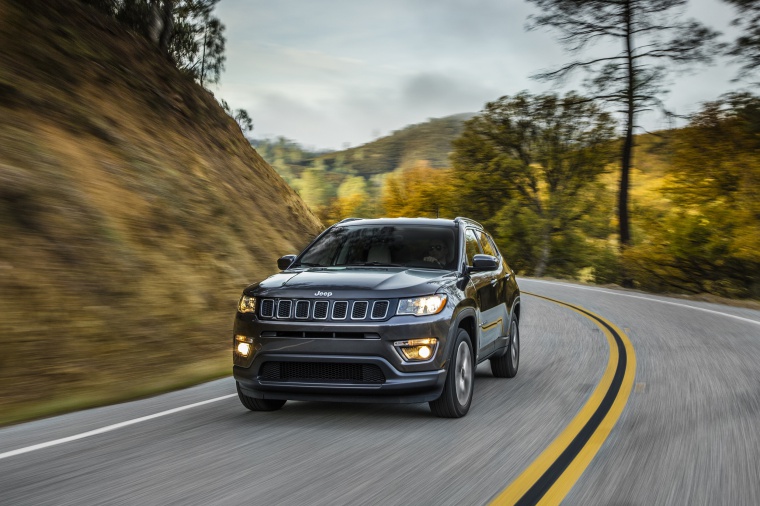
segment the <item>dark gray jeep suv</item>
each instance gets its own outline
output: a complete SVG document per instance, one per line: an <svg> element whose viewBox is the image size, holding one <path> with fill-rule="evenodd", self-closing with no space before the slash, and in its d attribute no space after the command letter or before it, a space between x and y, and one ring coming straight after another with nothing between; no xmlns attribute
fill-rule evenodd
<svg viewBox="0 0 760 506"><path fill-rule="evenodd" d="M477 222L464 218L449 219L392 219L346 219L326 229L299 255L287 255L277 261L281 272L244 289L235 319L233 337L234 375L240 400L247 409L260 411L280 409L288 399L299 400L401 403L429 402L432 413L442 417L462 417L468 412L472 398L475 365L489 358L494 376L512 378L518 372L519 344L520 293L513 273L487 232Z"/></svg>

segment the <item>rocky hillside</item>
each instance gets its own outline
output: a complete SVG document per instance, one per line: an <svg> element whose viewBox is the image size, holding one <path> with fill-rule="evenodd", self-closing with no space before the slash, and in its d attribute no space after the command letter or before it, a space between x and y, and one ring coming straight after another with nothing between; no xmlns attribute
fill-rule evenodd
<svg viewBox="0 0 760 506"><path fill-rule="evenodd" d="M75 0L0 0L0 414L0 423L134 396L191 383L230 372L231 323L241 288L275 271L278 256L298 251L322 226L301 200L251 147L234 121L223 112L212 95L181 74L145 40Z"/></svg>

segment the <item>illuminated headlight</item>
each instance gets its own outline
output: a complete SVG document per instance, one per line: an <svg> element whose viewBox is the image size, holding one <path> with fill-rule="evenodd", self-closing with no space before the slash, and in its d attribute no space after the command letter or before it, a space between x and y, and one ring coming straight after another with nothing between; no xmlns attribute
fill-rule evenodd
<svg viewBox="0 0 760 506"><path fill-rule="evenodd" d="M251 296L243 295L240 300L238 306L238 311L242 313L251 313L255 312L256 308L256 298Z"/></svg>
<svg viewBox="0 0 760 506"><path fill-rule="evenodd" d="M246 336L242 335L235 335L235 352L239 355L245 358L249 357L251 354L253 349L252 344L252 339Z"/></svg>
<svg viewBox="0 0 760 506"><path fill-rule="evenodd" d="M394 346L402 355L407 361L425 361L431 359L434 355L438 345L438 340L435 338L422 338L403 341L398 341L394 342Z"/></svg>
<svg viewBox="0 0 760 506"><path fill-rule="evenodd" d="M447 299L446 295L438 294L428 296L406 299L400 299L397 314L409 314L417 316L437 314L443 309L446 303Z"/></svg>

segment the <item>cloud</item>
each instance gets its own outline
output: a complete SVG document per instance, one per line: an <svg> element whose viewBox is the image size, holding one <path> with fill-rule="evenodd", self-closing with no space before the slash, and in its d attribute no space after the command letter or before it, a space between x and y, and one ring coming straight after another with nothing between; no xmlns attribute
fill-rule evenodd
<svg viewBox="0 0 760 506"><path fill-rule="evenodd" d="M526 18L537 9L529 2L496 0L385 0L381 2L357 2L353 0L290 0L284 3L259 0L226 0L218 4L217 14L227 26L227 69L216 93L233 107L249 109L255 124L254 135L282 135L309 146L339 148L346 142L356 146L409 124L457 113L479 111L487 101L526 90L534 94L551 90L553 83L538 83L528 77L544 69L556 68L570 59L556 40L556 34L546 30L524 31ZM728 81L735 73L721 62L713 71L698 70L695 76L675 79L666 102L680 112L698 108L698 102L713 99L732 88ZM709 24L713 17L726 23L732 16L732 9L717 0L693 0L693 13ZM581 73L557 90L580 89ZM644 116L642 122L652 122Z"/></svg>
<svg viewBox="0 0 760 506"><path fill-rule="evenodd" d="M456 110L460 112L470 112L474 108L480 109L485 101L498 97L499 90L478 84L471 79L467 80L462 78L458 79L444 74L426 72L413 76L403 84L402 100L405 105L423 110L432 108L438 110Z"/></svg>

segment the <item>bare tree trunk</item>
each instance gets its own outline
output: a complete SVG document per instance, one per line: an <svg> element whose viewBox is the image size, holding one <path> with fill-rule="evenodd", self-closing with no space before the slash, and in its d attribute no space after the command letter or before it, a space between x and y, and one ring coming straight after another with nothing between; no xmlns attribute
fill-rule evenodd
<svg viewBox="0 0 760 506"><path fill-rule="evenodd" d="M150 7L152 19L149 28L149 38L154 44L158 46L163 25L160 7L160 0L151 0Z"/></svg>
<svg viewBox="0 0 760 506"><path fill-rule="evenodd" d="M628 63L627 102L625 124L625 134L621 162L621 173L619 186L618 205L619 231L619 244L621 255L630 244L630 235L628 205L630 170L634 145L633 132L635 117L635 84L634 53L632 37L632 15L629 1L627 2L624 12L624 20L627 34L626 41L626 52ZM627 287L633 287L633 282L623 267L622 278L622 286Z"/></svg>
<svg viewBox="0 0 760 506"><path fill-rule="evenodd" d="M204 27L204 31L203 48L201 62L200 85L203 86L205 74L205 58L207 39L207 29L208 28Z"/></svg>
<svg viewBox="0 0 760 506"><path fill-rule="evenodd" d="M541 250L534 274L537 277L543 277L550 259L551 249L551 233L549 227L546 227L541 236Z"/></svg>
<svg viewBox="0 0 760 506"><path fill-rule="evenodd" d="M169 56L169 43L171 39L173 30L173 0L163 0L162 19L162 28L158 44L161 53Z"/></svg>

